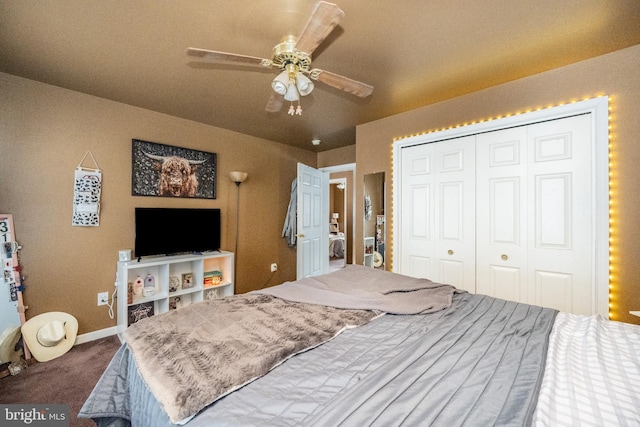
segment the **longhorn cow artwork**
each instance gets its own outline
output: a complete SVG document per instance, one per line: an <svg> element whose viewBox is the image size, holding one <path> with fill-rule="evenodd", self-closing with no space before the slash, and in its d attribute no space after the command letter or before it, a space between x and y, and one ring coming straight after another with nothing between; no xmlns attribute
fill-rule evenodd
<svg viewBox="0 0 640 427"><path fill-rule="evenodd" d="M216 154L134 139L132 143L133 152L132 167L132 195L189 198L203 198L216 199L215 177L216 173Z"/></svg>

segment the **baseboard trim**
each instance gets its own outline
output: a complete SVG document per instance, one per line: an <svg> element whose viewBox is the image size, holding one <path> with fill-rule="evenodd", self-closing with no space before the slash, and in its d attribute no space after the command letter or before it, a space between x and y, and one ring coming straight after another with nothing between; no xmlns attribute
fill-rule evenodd
<svg viewBox="0 0 640 427"><path fill-rule="evenodd" d="M77 337L74 345L82 344L88 342L103 338L117 334L117 327L115 326L95 331L79 335Z"/></svg>

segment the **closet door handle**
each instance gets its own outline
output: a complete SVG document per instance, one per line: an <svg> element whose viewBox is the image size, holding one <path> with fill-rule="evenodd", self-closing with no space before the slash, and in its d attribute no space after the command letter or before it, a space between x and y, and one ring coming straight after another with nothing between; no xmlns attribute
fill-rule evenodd
<svg viewBox="0 0 640 427"><path fill-rule="evenodd" d="M300 238L304 238L306 236L303 234L296 234L296 237Z"/></svg>
<svg viewBox="0 0 640 427"><path fill-rule="evenodd" d="M450 250L447 251L448 255L453 255L454 253L454 251L450 249Z"/></svg>
<svg viewBox="0 0 640 427"><path fill-rule="evenodd" d="M509 257L507 256L509 255L503 254L501 255L501 259L507 261Z"/></svg>

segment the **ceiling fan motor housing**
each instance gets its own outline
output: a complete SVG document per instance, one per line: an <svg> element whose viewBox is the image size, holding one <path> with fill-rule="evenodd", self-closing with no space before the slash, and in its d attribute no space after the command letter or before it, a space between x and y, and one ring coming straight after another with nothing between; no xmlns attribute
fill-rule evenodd
<svg viewBox="0 0 640 427"><path fill-rule="evenodd" d="M299 51L295 48L296 40L294 36L288 36L285 40L274 47L272 51L272 62L273 66L284 71L287 69L287 65L294 64L300 72L309 73L311 64L311 55L304 52Z"/></svg>

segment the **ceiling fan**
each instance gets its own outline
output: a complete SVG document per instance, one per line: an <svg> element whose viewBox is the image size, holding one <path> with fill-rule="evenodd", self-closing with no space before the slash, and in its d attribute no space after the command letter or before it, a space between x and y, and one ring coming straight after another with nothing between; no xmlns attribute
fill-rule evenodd
<svg viewBox="0 0 640 427"><path fill-rule="evenodd" d="M189 56L216 63L229 63L241 65L279 69L281 72L272 82L273 93L267 103L266 110L271 113L280 111L284 100L292 102L288 112L291 115L301 115L302 110L299 103L300 96L306 96L313 90L314 84L311 80L318 81L351 94L364 98L370 95L373 90L373 86L324 70L311 68L311 55L315 50L339 23L344 16L344 12L335 4L323 1L319 1L308 22L299 37L289 36L273 48L271 59L236 54L195 48L188 48L186 52ZM295 109L293 105L294 101L298 103Z"/></svg>

